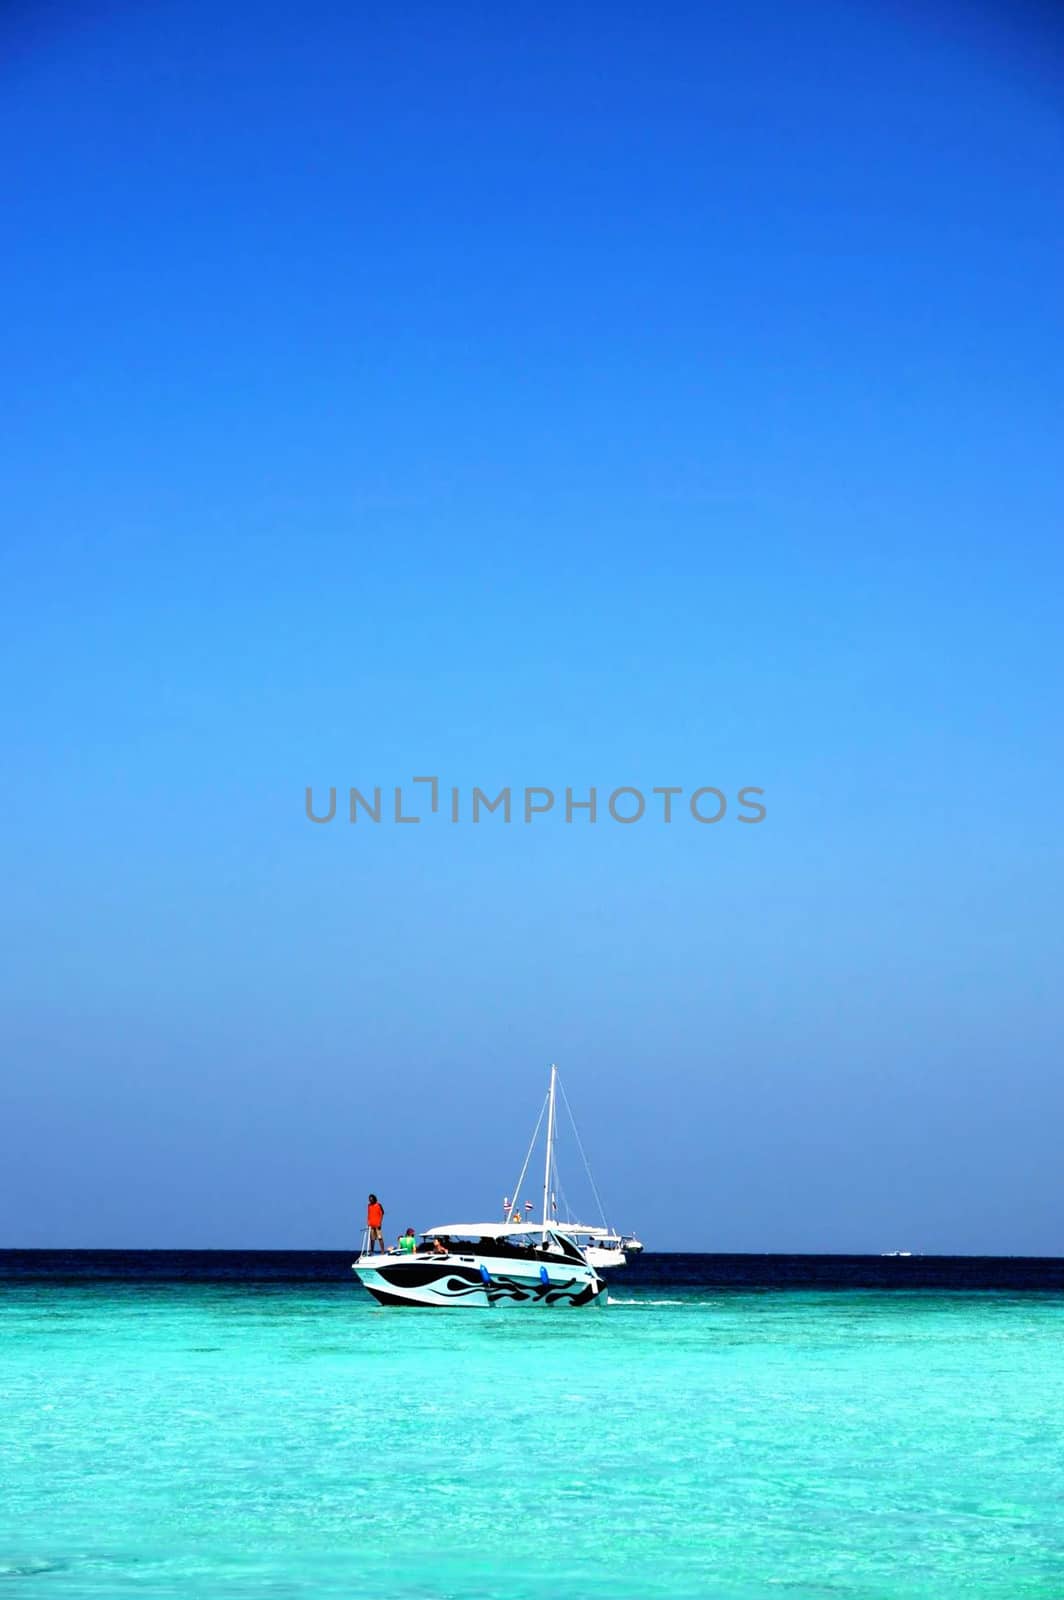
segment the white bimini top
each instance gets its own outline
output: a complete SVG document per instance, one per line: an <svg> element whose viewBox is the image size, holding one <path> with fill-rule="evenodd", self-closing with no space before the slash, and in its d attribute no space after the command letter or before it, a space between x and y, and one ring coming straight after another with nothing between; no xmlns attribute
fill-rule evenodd
<svg viewBox="0 0 1064 1600"><path fill-rule="evenodd" d="M503 1223L493 1221L486 1222L455 1224L436 1227L424 1231L421 1237L430 1238L444 1236L477 1237L488 1239L499 1239L514 1236L532 1236L547 1233L565 1235L566 1230L553 1224L545 1226L541 1223Z"/></svg>

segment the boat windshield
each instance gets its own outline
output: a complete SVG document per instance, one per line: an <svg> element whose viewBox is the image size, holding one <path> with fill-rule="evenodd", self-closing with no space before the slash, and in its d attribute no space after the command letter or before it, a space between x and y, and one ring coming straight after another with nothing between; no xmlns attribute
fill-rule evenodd
<svg viewBox="0 0 1064 1600"><path fill-rule="evenodd" d="M584 1259L577 1243L559 1232L548 1230L545 1238L542 1229L523 1225L510 1230L491 1227L488 1232L476 1227L449 1232L433 1229L419 1236L417 1253L529 1258L563 1258L580 1262Z"/></svg>

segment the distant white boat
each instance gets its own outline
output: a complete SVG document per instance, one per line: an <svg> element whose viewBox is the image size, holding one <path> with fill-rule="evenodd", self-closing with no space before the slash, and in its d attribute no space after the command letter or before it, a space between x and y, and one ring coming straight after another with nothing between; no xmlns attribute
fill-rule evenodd
<svg viewBox="0 0 1064 1600"><path fill-rule="evenodd" d="M912 1252L908 1250L893 1250L891 1251L881 1252L881 1257L889 1257L893 1258L902 1257L911 1257Z"/></svg>
<svg viewBox="0 0 1064 1600"><path fill-rule="evenodd" d="M568 1221L564 1226L567 1232L581 1242L588 1262L599 1269L626 1265L627 1256L642 1253L644 1246L634 1234L621 1234L607 1227L588 1227Z"/></svg>
<svg viewBox="0 0 1064 1600"><path fill-rule="evenodd" d="M598 1270L626 1265L624 1243L620 1236L605 1226L595 1227L574 1223L565 1223L564 1227L567 1234L576 1240L589 1264Z"/></svg>

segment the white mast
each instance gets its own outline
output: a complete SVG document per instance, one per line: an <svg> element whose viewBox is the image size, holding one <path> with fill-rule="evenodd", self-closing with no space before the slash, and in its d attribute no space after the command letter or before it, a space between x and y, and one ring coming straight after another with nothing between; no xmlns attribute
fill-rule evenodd
<svg viewBox="0 0 1064 1600"><path fill-rule="evenodd" d="M549 1223L549 1207L553 1153L555 1117L556 1084L557 1072L556 1065L552 1063L548 1101L548 1115L542 1213L544 1237Z"/></svg>

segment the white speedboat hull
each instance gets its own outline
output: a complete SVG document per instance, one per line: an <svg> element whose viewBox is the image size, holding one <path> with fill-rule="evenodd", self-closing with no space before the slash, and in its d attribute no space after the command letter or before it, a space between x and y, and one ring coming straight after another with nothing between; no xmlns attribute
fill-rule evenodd
<svg viewBox="0 0 1064 1600"><path fill-rule="evenodd" d="M431 1307L470 1307L485 1309L507 1305L548 1308L587 1306L606 1302L605 1284L591 1265L583 1261L535 1259L520 1263L509 1256L455 1254L406 1256L392 1253L360 1256L352 1266L361 1283L380 1304Z"/></svg>

